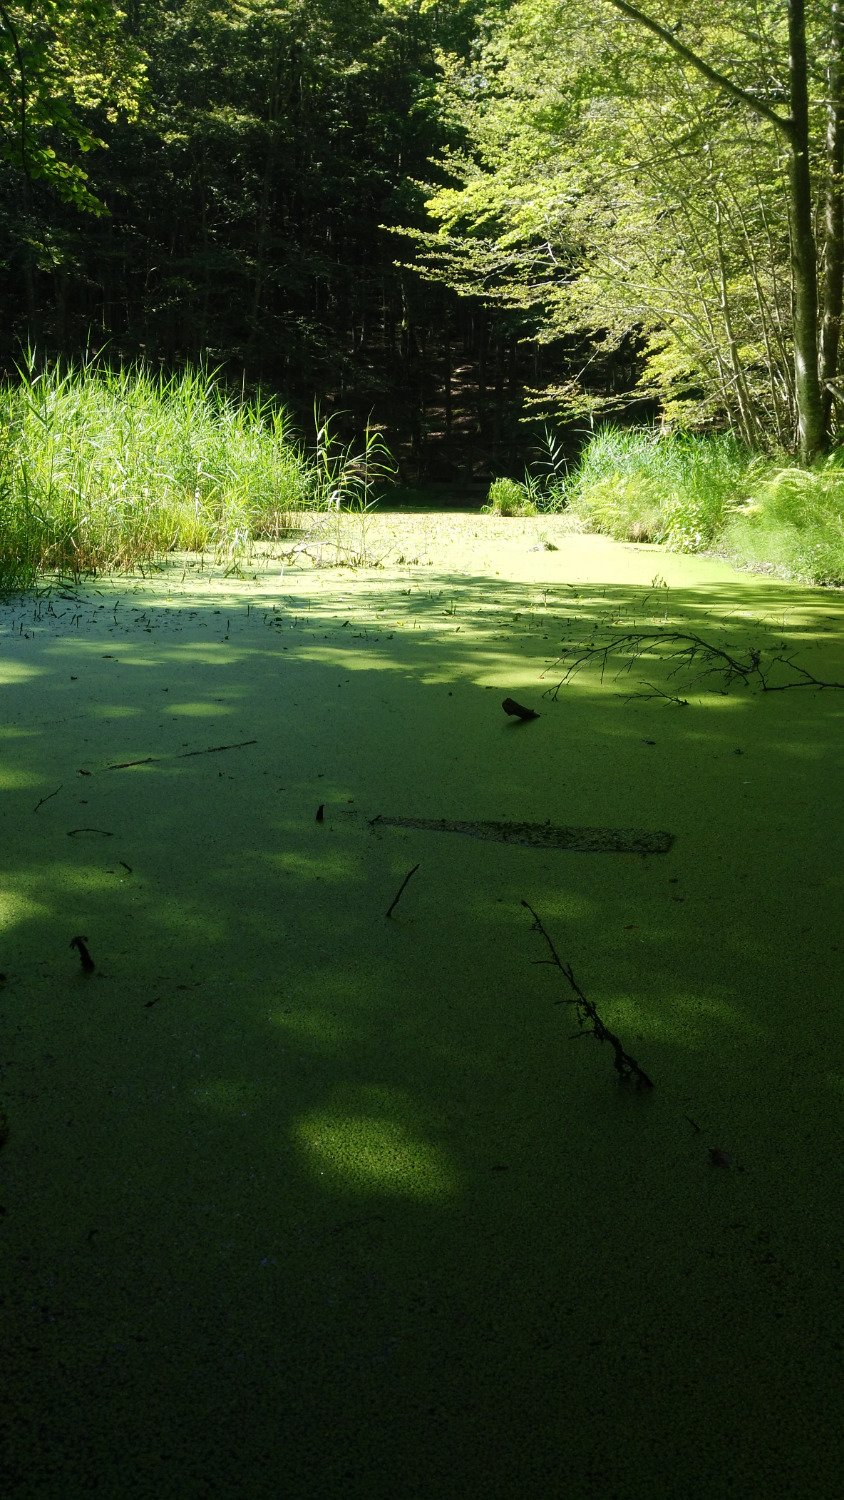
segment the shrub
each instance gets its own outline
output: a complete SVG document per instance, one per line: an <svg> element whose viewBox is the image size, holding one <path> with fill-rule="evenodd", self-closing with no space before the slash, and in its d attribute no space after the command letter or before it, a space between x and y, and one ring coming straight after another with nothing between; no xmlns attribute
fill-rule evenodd
<svg viewBox="0 0 844 1500"><path fill-rule="evenodd" d="M537 507L524 484L509 478L498 478L491 483L488 495L487 505L483 508L486 512L502 516L529 516L537 514Z"/></svg>
<svg viewBox="0 0 844 1500"><path fill-rule="evenodd" d="M783 575L818 584L844 585L844 450L840 450L813 470L786 468L769 474L759 483L749 504L728 522L723 539L726 553L737 562L770 569Z"/></svg>

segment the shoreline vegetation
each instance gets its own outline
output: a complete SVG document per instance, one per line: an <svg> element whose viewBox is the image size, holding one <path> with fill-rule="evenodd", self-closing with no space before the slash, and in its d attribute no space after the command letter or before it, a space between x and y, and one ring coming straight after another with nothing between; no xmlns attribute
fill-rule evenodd
<svg viewBox="0 0 844 1500"><path fill-rule="evenodd" d="M340 440L333 423L315 411L315 438L306 448L281 401L258 394L250 399L234 399L210 371L192 366L170 376L135 367L72 366L58 363L38 373L31 354L14 380L0 384L0 589L31 588L40 576L116 573L154 564L171 552L209 553L217 562L238 562L255 542L273 542L292 533L301 512L365 509L373 493L392 473L392 461L378 430L367 429L356 446Z"/></svg>
<svg viewBox="0 0 844 1500"><path fill-rule="evenodd" d="M714 553L736 566L794 581L825 586L844 586L844 448L836 451L809 469L796 468L785 454L760 455L744 447L729 433L702 435L648 428L632 429L605 427L596 431L570 469L562 463L553 435L547 432L538 458L521 482L510 479L495 480L491 486L487 509L494 513L526 516L565 510L582 529L599 532L620 541L654 543L673 551Z"/></svg>
<svg viewBox="0 0 844 1500"><path fill-rule="evenodd" d="M283 404L272 397L233 398L207 369L189 368L169 376L134 367L54 365L38 373L31 353L13 380L0 385L0 590L32 588L40 577L117 573L155 564L172 552L198 552L237 566L257 543L277 543L299 531L306 516L368 510L379 497L388 499L395 465L377 428L367 428L357 443L342 442L331 420L315 415L315 438L308 446L294 429ZM605 427L592 434L573 464L550 430L522 480L494 479L484 511L500 517L564 513L573 530L598 532L622 541L659 544L672 551L717 553L735 566L815 585L844 586L844 448L809 469L794 468L784 455L755 455L728 433L706 435ZM351 561L367 563L366 549L359 548Z"/></svg>

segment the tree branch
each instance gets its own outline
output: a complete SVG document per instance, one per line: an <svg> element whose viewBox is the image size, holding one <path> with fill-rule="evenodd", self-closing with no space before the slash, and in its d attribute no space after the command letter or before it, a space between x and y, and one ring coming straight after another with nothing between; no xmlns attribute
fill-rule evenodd
<svg viewBox="0 0 844 1500"><path fill-rule="evenodd" d="M782 117L764 99L734 83L729 77L713 67L679 39L674 32L626 0L605 0L622 14L653 34L685 62L718 88L772 124L791 144L793 140L793 123L790 117Z"/></svg>
<svg viewBox="0 0 844 1500"><path fill-rule="evenodd" d="M555 967L563 976L574 994L579 1023L582 1027L588 1022L588 1029L577 1035L594 1035L599 1042L608 1042L614 1053L614 1067L621 1081L634 1080L640 1089L653 1089L653 1081L637 1062L624 1048L619 1038L608 1028L600 1017L595 1005L585 995L575 980L571 966L563 963L553 941L536 912L526 900L522 899L521 903L533 918L533 926L544 938L551 955L550 959L537 961Z"/></svg>
<svg viewBox="0 0 844 1500"><path fill-rule="evenodd" d="M671 675L698 665L701 678L718 673L727 688L737 679L747 686L758 685L763 692L779 692L797 688L844 689L844 682L820 680L784 653L787 648L783 644L767 656L758 646L747 647L746 658L735 655L693 633L670 631L632 631L613 637L605 645L589 647L573 659L555 688L546 690L546 695L555 700L560 689L581 667L595 660L599 662L602 681L611 656L621 657L618 674L631 671L648 647L655 648L668 644L676 648L667 655L676 662ZM769 680L772 669L777 665L794 674L795 680L774 683ZM553 664L558 667L565 659L566 653ZM679 698L672 698L674 702L683 703Z"/></svg>

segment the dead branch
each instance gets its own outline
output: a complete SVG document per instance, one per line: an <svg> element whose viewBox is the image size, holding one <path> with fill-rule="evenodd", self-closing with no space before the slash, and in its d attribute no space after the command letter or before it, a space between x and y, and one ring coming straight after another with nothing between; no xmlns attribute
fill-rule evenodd
<svg viewBox="0 0 844 1500"><path fill-rule="evenodd" d="M756 686L763 692L779 692L794 688L841 689L844 683L819 679L788 655L785 643L767 653L759 647L751 646L742 654L734 654L694 633L673 631L634 631L615 636L602 645L590 646L573 658L556 686L546 690L545 696L556 699L560 689L583 667L594 662L600 663L600 678L602 682L612 659L617 668L616 679L624 673L630 673L642 657L668 647L663 656L674 663L670 675L696 670L700 679L714 675L720 676L725 690L737 681L748 687ZM771 675L777 666L795 675L793 681L771 682ZM559 658L541 675L545 675L566 661L567 653ZM652 690L659 696L671 696Z"/></svg>
<svg viewBox="0 0 844 1500"><path fill-rule="evenodd" d="M583 1034L593 1034L599 1042L608 1042L614 1053L614 1067L622 1081L633 1079L639 1089L652 1089L654 1085L652 1080L636 1061L624 1048L620 1040L603 1022L594 1004L585 995L575 980L571 966L563 963L553 941L538 915L526 900L522 899L521 905L526 908L533 918L533 928L542 935L551 955L550 959L540 961L557 968L567 982L575 997L579 1024L588 1028Z"/></svg>
<svg viewBox="0 0 844 1500"><path fill-rule="evenodd" d="M40 807L57 795L62 789L63 784L61 784L55 791L40 799L33 809L33 813L37 813Z"/></svg>
<svg viewBox="0 0 844 1500"><path fill-rule="evenodd" d="M666 692L654 684L646 683L643 685L649 690L645 692L638 692L629 694L625 701L631 701L637 699L646 699L661 698L678 706L689 706L689 700Z"/></svg>
<svg viewBox="0 0 844 1500"><path fill-rule="evenodd" d="M227 751L254 745L258 742L255 738L247 741L195 750L184 751L162 756L150 756L137 760L120 763L112 763L106 766L104 770L123 769L161 762L170 759L188 758Z"/></svg>
<svg viewBox="0 0 844 1500"><path fill-rule="evenodd" d="M385 919L390 917L412 876L420 868L418 863L410 869L404 878L393 900L385 914Z"/></svg>

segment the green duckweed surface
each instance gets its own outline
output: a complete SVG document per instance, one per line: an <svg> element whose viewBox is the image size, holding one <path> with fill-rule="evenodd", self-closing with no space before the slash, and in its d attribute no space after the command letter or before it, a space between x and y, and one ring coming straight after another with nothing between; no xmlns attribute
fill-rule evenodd
<svg viewBox="0 0 844 1500"><path fill-rule="evenodd" d="M632 629L692 632L734 651L782 648L818 679L844 681L840 595L738 574L724 563L570 534L562 522L421 515L354 519L284 558L262 557L242 579L206 572L189 558L145 579L95 581L0 605L0 783L4 874L0 894L0 1093L9 1135L0 1157L4 1302L3 1494L66 1500L93 1490L114 1500L451 1497L655 1500L838 1495L840 1479L841 1032L841 690L763 692L649 652L621 675L592 661L551 696L572 657ZM641 855L477 839L424 821L669 831L669 852ZM581 1033L569 990L522 901L528 901L599 1014L655 1082L649 1093L617 1081L611 1048ZM508 695L540 713L527 723L501 712ZM73 937L84 936L97 972L85 973ZM419 864L388 921L384 915L410 868Z"/></svg>

